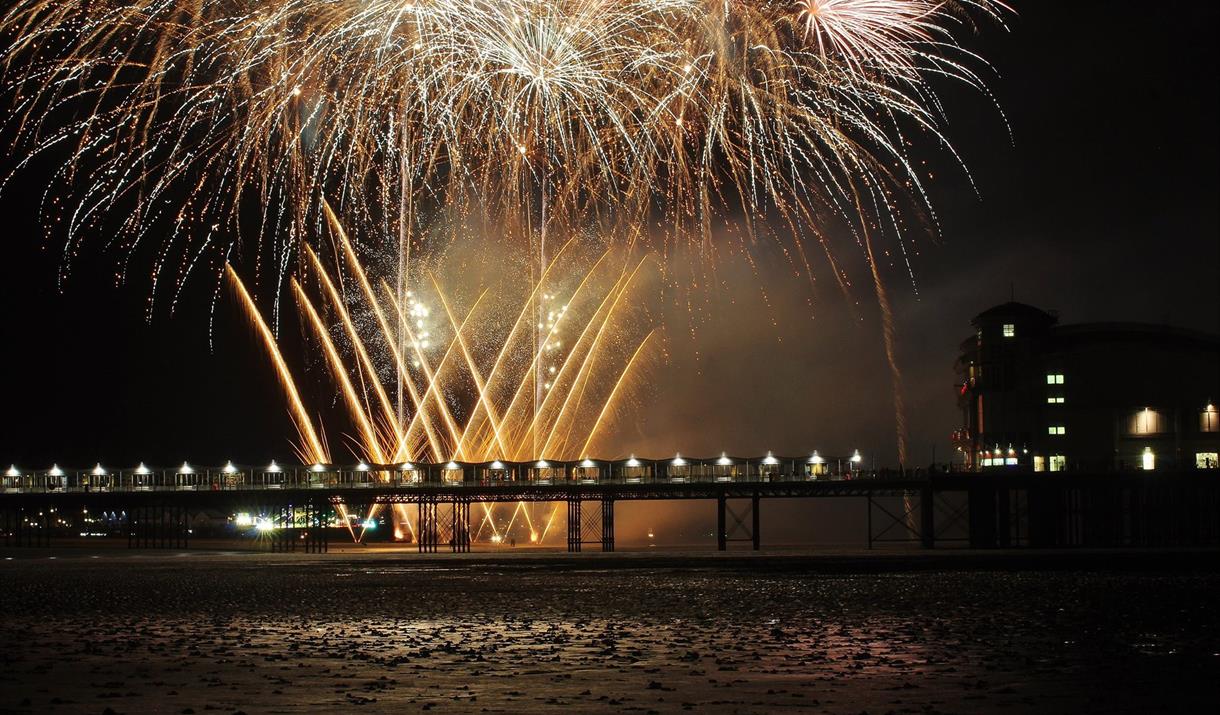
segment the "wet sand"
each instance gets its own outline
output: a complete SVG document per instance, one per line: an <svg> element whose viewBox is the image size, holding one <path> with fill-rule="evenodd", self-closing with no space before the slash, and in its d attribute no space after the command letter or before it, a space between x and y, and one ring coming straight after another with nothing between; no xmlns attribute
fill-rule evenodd
<svg viewBox="0 0 1220 715"><path fill-rule="evenodd" d="M1220 706L1220 576L1215 552L1157 554L935 555L773 555L529 554L420 557L401 552L307 556L301 554L85 552L26 549L0 553L0 713L178 713L416 712L711 712L946 713L1209 712Z"/></svg>

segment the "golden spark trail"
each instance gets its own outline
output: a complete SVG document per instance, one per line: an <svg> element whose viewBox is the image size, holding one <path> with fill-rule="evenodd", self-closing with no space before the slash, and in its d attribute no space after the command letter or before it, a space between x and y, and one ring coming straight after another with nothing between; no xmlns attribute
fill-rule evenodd
<svg viewBox="0 0 1220 715"><path fill-rule="evenodd" d="M425 433L432 450L433 460L443 459L445 455L431 422L423 409L421 400L412 380L406 370L406 365L395 340L391 339L392 334L381 306L377 299L366 273L357 256L340 222L327 201L324 206L328 220L339 238L350 267L357 277L362 288L367 302L373 310L383 335L387 340L398 374L406 387L416 415L422 415ZM394 450L394 460L399 461L407 457L403 452L406 447L407 434L402 431L399 424L399 432L402 436Z"/></svg>
<svg viewBox="0 0 1220 715"><path fill-rule="evenodd" d="M237 293L248 317L257 329L274 365L282 387L286 392L295 424L304 442L306 462L314 463L331 461L328 452L321 443L301 400L290 372L283 358L273 334L264 321L254 302L237 273L230 265L226 264L225 269L226 274Z"/></svg>
<svg viewBox="0 0 1220 715"><path fill-rule="evenodd" d="M340 294L313 249L307 245L303 248L316 273L330 295L333 306L340 317L359 360L360 365L372 384L383 412L384 425L393 432L395 444L400 444L403 439L395 413L363 343Z"/></svg>
<svg viewBox="0 0 1220 715"><path fill-rule="evenodd" d="M605 416L613 404L619 390L626 381L635 362L656 331L651 331L638 346L611 391L596 419L580 452L582 458L587 458L589 454L589 448L594 439L599 435L598 430Z"/></svg>
<svg viewBox="0 0 1220 715"><path fill-rule="evenodd" d="M384 464L387 460L381 447L376 430L369 417L363 408L361 399L351 382L342 359L329 336L325 325L297 280L293 278L290 283L299 303L303 307L317 338L322 344L335 376L339 381L342 393L349 406L350 413L354 416L365 440L363 445L370 458L380 464Z"/></svg>

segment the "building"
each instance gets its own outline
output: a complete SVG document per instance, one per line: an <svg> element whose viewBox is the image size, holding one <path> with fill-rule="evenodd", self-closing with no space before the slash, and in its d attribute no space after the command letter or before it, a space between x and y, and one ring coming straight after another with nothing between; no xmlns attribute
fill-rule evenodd
<svg viewBox="0 0 1220 715"><path fill-rule="evenodd" d="M957 387L964 426L953 435L961 466L968 470L1023 469L1038 472L1071 470L1220 469L1220 336L1159 325L1112 323L1060 325L1056 314L1012 301L987 310L973 319L975 334L963 342L956 367L960 381Z"/></svg>

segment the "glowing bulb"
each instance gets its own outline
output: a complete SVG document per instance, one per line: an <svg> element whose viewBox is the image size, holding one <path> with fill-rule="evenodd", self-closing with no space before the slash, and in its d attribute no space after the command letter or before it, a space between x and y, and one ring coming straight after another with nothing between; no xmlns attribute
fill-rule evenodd
<svg viewBox="0 0 1220 715"><path fill-rule="evenodd" d="M549 463L543 459L539 460L535 463L535 467L539 469L545 469L550 467Z"/></svg>
<svg viewBox="0 0 1220 715"><path fill-rule="evenodd" d="M224 474L229 475L235 474L238 471L231 461L228 461L222 470Z"/></svg>
<svg viewBox="0 0 1220 715"><path fill-rule="evenodd" d="M500 470L504 469L503 463L498 460L496 460L491 463L490 468L494 470Z"/></svg>
<svg viewBox="0 0 1220 715"><path fill-rule="evenodd" d="M812 464L823 464L825 460L820 456L817 450L815 450L812 455L809 461Z"/></svg>
<svg viewBox="0 0 1220 715"><path fill-rule="evenodd" d="M590 459L586 458L580 462L579 466L583 468L591 468L596 467L596 463Z"/></svg>
<svg viewBox="0 0 1220 715"><path fill-rule="evenodd" d="M316 463L311 467L311 471L318 473L325 471L325 466L320 463Z"/></svg>
<svg viewBox="0 0 1220 715"><path fill-rule="evenodd" d="M854 452L850 459L851 463L859 464L862 460L862 456L857 448Z"/></svg>
<svg viewBox="0 0 1220 715"><path fill-rule="evenodd" d="M93 476L103 476L107 474L106 470L98 462L91 472Z"/></svg>
<svg viewBox="0 0 1220 715"><path fill-rule="evenodd" d="M5 475L7 477L19 477L21 473L15 466L16 465L12 465L6 470Z"/></svg>
<svg viewBox="0 0 1220 715"><path fill-rule="evenodd" d="M723 452L717 461L718 464L722 466L727 466L732 464L732 460L727 457L727 453Z"/></svg>
<svg viewBox="0 0 1220 715"><path fill-rule="evenodd" d="M763 463L767 465L774 465L778 464L778 459L769 451L764 459L763 458Z"/></svg>
<svg viewBox="0 0 1220 715"><path fill-rule="evenodd" d="M151 473L151 470L145 466L145 465L142 461L134 472L138 475L147 475Z"/></svg>
<svg viewBox="0 0 1220 715"><path fill-rule="evenodd" d="M679 452L672 461L672 466L683 466L687 464L686 460L683 459Z"/></svg>
<svg viewBox="0 0 1220 715"><path fill-rule="evenodd" d="M186 462L184 462L179 469L179 474L193 474L194 472L193 468Z"/></svg>
<svg viewBox="0 0 1220 715"><path fill-rule="evenodd" d="M633 456L635 455L631 455L629 459L627 460L626 465L629 467L640 467L640 461Z"/></svg>
<svg viewBox="0 0 1220 715"><path fill-rule="evenodd" d="M451 460L444 466L448 470L459 470L460 466L455 462Z"/></svg>
<svg viewBox="0 0 1220 715"><path fill-rule="evenodd" d="M277 473L281 472L281 467L277 464L275 460L272 460L266 471L270 473Z"/></svg>

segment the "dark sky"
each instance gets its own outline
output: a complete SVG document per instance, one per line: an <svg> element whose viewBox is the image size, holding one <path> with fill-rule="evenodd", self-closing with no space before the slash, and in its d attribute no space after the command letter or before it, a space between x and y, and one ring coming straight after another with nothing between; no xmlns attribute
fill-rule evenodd
<svg viewBox="0 0 1220 715"><path fill-rule="evenodd" d="M970 167L982 198L975 195L959 171L940 170L931 190L941 224L939 240L916 234L916 291L900 266L885 271L898 319L900 360L905 376L913 463L945 457L955 423L952 362L973 315L1010 297L1061 312L1065 321L1122 320L1165 322L1215 332L1220 329L1216 54L1212 35L1220 13L1211 2L1164 2L1138 11L1110 2L1022 2L1009 34L993 30L972 45L991 60L999 75L990 83L1012 127L1011 141L998 113L979 97L949 91L949 133ZM31 465L156 462L286 459L293 431L268 364L230 300L219 302L209 344L210 289L205 278L176 314L144 322L147 285L112 286L108 262L81 263L61 295L54 280L59 246L43 246L33 210L35 177L0 198L6 229L0 272L1 372L0 461ZM858 447L881 465L895 462L890 386L873 295L860 264L852 297L819 287L811 319L803 283L784 277L781 265L763 260L779 328L758 317L756 278L745 270L727 270L738 300L719 299L720 318L702 332L699 364L689 358L694 345L674 336L672 362L654 365L647 407L619 427L614 452L648 454L761 451L846 453Z"/></svg>

